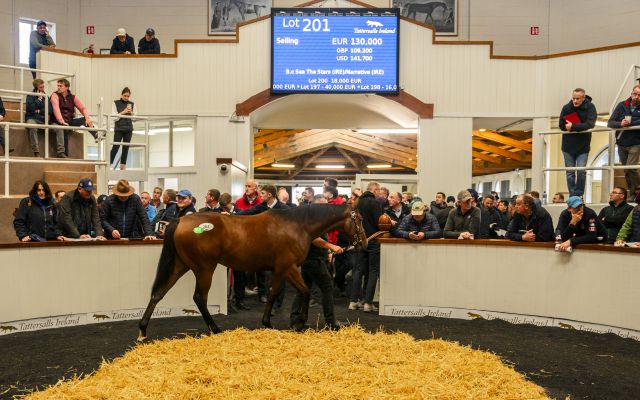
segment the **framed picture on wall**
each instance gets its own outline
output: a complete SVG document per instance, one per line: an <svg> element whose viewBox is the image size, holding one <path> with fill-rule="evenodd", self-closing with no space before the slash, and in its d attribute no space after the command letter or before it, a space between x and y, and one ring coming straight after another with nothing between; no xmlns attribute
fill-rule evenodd
<svg viewBox="0 0 640 400"><path fill-rule="evenodd" d="M457 36L458 32L457 28L458 24L458 0L441 0L437 1L421 0L392 0L392 6L400 9L400 15L421 23L432 25L436 31L436 36Z"/></svg>
<svg viewBox="0 0 640 400"><path fill-rule="evenodd" d="M237 24L246 21L251 20L269 14L271 9L271 0L208 0L208 35L235 35Z"/></svg>

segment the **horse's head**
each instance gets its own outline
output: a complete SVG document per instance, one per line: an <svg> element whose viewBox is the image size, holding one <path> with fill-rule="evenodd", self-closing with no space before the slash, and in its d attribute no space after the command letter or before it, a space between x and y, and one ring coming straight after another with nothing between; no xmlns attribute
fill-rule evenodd
<svg viewBox="0 0 640 400"><path fill-rule="evenodd" d="M356 209L349 209L349 218L346 219L343 230L349 239L351 245L357 250L364 249L367 247L368 243L366 234L362 225L362 218Z"/></svg>

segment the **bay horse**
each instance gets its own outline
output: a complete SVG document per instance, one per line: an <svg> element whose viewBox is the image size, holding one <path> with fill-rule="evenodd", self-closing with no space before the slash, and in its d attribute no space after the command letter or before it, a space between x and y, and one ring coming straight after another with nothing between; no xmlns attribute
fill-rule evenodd
<svg viewBox="0 0 640 400"><path fill-rule="evenodd" d="M432 14L436 9L442 7L443 9L443 21L445 15L448 8L446 4L441 2L431 2L427 3L412 3L407 6L407 17L412 19L411 15L413 15L413 19L417 21L416 13L426 13L425 24L430 18L433 24L434 20Z"/></svg>
<svg viewBox="0 0 640 400"><path fill-rule="evenodd" d="M299 291L303 297L302 317L306 320L308 314L309 292L298 270L306 256L312 241L323 233L337 229L345 232L355 249L367 248L367 239L362 224L362 218L357 211L348 205L317 204L309 206L301 206L286 210L271 210L257 215L247 216L226 215L215 213L197 213L177 219L167 226L161 253L149 303L139 325L139 341L145 341L148 323L157 304L187 271L192 270L197 280L193 299L212 334L221 332L207 309L207 298L217 263L242 272L272 271L269 295L261 323L268 328L272 327L270 320L273 305L278 289L284 279Z"/></svg>

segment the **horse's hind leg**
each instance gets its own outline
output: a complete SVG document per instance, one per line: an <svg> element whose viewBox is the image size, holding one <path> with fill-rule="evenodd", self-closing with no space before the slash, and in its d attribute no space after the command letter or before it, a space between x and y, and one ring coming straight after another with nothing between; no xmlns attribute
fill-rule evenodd
<svg viewBox="0 0 640 400"><path fill-rule="evenodd" d="M264 312L262 320L262 324L267 328L273 328L270 320L274 302L278 294L280 287L282 284L282 276L272 273L269 284L270 288L267 301Z"/></svg>
<svg viewBox="0 0 640 400"><path fill-rule="evenodd" d="M222 331L215 323L207 307L208 292L209 292L212 282L212 277L216 267L217 263L211 268L207 266L202 267L195 273L196 279L196 284L193 299L197 306L206 324L212 333L216 334L222 332Z"/></svg>
<svg viewBox="0 0 640 400"><path fill-rule="evenodd" d="M174 266L172 273L170 274L165 282L154 282L154 285L149 303L143 316L139 324L139 334L138 341L144 341L146 338L146 330L150 319L157 304L183 275L190 269L182 263L178 261Z"/></svg>

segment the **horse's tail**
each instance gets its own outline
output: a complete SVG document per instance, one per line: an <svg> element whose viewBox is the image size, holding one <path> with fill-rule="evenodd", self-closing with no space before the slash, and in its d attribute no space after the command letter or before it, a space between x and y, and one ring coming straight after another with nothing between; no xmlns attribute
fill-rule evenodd
<svg viewBox="0 0 640 400"><path fill-rule="evenodd" d="M174 241L174 234L179 222L179 218L171 222L166 228L164 234L164 240L162 249L152 290L153 294L166 283L171 275L174 269L176 261L176 249Z"/></svg>

